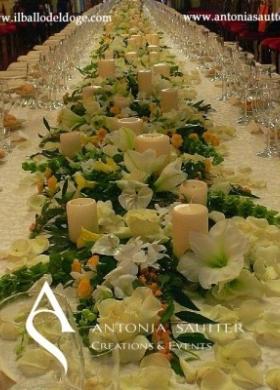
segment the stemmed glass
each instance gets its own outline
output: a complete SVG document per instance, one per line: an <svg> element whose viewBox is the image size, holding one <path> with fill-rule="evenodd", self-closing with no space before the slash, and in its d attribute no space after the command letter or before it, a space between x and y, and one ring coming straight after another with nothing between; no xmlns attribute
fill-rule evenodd
<svg viewBox="0 0 280 390"><path fill-rule="evenodd" d="M252 102L252 109L253 115L255 122L259 125L265 136L265 149L257 154L258 157L267 158L279 157L279 115L280 111L279 100L279 86L274 87L271 85L261 85L256 88L254 98Z"/></svg>

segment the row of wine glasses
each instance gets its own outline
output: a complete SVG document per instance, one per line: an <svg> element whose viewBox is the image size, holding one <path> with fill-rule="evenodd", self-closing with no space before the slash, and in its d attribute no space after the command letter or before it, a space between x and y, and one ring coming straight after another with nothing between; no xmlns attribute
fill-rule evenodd
<svg viewBox="0 0 280 390"><path fill-rule="evenodd" d="M178 51L197 64L197 68L207 75L211 81L221 83L221 95L217 98L224 103L231 99L240 105L241 114L236 123L241 126L247 126L251 121L255 121L265 136L265 149L258 154L259 157L271 158L280 155L279 137L280 125L278 118L280 111L278 90L280 90L280 76L275 73L276 67L270 64L261 64L256 61L253 54L246 52L235 42L225 42L223 38L212 32L204 26L192 21L186 20L185 16L160 3L147 0L147 9L154 21L155 26L166 32L173 39Z"/></svg>

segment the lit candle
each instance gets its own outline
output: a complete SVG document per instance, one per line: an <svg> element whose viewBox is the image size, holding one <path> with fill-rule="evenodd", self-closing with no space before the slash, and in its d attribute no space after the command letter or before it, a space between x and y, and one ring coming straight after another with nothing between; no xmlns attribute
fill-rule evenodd
<svg viewBox="0 0 280 390"><path fill-rule="evenodd" d="M159 35L157 34L146 34L146 41L147 41L149 45L159 45L160 41Z"/></svg>
<svg viewBox="0 0 280 390"><path fill-rule="evenodd" d="M152 92L152 87L153 89L152 82L152 71L150 70L142 70L138 71L138 80L139 92L147 93L148 94Z"/></svg>
<svg viewBox="0 0 280 390"><path fill-rule="evenodd" d="M130 51L132 52L127 52L125 55L126 60L130 63L131 63L137 59L137 53L134 51Z"/></svg>
<svg viewBox="0 0 280 390"><path fill-rule="evenodd" d="M115 61L112 59L103 59L99 61L98 66L98 73L100 77L104 77L105 78L116 75L115 74Z"/></svg>
<svg viewBox="0 0 280 390"><path fill-rule="evenodd" d="M174 252L177 257L181 257L190 247L189 236L191 232L197 232L207 234L208 232L208 210L205 206L197 204L183 204L175 207L172 212L172 230L173 248Z"/></svg>
<svg viewBox="0 0 280 390"><path fill-rule="evenodd" d="M170 138L166 135L155 133L147 133L149 134L144 134L136 136L136 142L135 146L136 150L137 151L141 153L145 152L147 150L153 150L155 151L157 156L163 155L167 155L169 154L171 149L170 144Z"/></svg>
<svg viewBox="0 0 280 390"><path fill-rule="evenodd" d="M158 52L150 52L149 54L150 62L153 64L157 63L158 61L159 63L160 57L160 53Z"/></svg>
<svg viewBox="0 0 280 390"><path fill-rule="evenodd" d="M80 235L83 228L92 232L98 232L97 204L95 200L88 198L77 198L79 199L74 199L68 202L66 206L68 226L69 236L72 242L76 243Z"/></svg>
<svg viewBox="0 0 280 390"><path fill-rule="evenodd" d="M64 133L60 135L60 149L62 154L66 157L73 158L78 153L79 153L82 147L81 142L81 134L76 131L72 131L74 132Z"/></svg>
<svg viewBox="0 0 280 390"><path fill-rule="evenodd" d="M164 112L168 112L174 109L176 110L178 107L178 90L174 88L171 88L167 89L161 90L160 95L160 100L161 110Z"/></svg>
<svg viewBox="0 0 280 390"><path fill-rule="evenodd" d="M149 45L148 47L148 51L151 52L159 52L160 51L160 47L156 45Z"/></svg>
<svg viewBox="0 0 280 390"><path fill-rule="evenodd" d="M190 203L205 205L207 204L208 188L207 183L204 182L199 180L188 180L182 184L180 188L180 194L182 194L187 202Z"/></svg>
<svg viewBox="0 0 280 390"><path fill-rule="evenodd" d="M113 98L113 102L115 106L121 109L127 108L130 104L130 99L126 97L122 96L118 96L118 95Z"/></svg>
<svg viewBox="0 0 280 390"><path fill-rule="evenodd" d="M158 63L153 66L153 70L155 74L161 75L167 77L171 76L170 75L170 66L168 64L162 63Z"/></svg>
<svg viewBox="0 0 280 390"><path fill-rule="evenodd" d="M141 134L143 130L143 125L144 123L142 119L134 117L130 117L132 118L126 118L118 119L118 127L121 128L128 128L135 132L137 134Z"/></svg>

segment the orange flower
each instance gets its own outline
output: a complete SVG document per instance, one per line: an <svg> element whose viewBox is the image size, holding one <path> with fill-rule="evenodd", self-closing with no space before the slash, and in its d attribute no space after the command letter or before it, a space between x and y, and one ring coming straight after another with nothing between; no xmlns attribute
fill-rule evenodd
<svg viewBox="0 0 280 390"><path fill-rule="evenodd" d="M54 193L56 191L57 187L57 180L55 176L53 174L49 179L48 177L47 184L50 192Z"/></svg>
<svg viewBox="0 0 280 390"><path fill-rule="evenodd" d="M76 272L81 273L82 269L80 261L77 259L75 259L72 263L71 267L72 271L72 272Z"/></svg>
<svg viewBox="0 0 280 390"><path fill-rule="evenodd" d="M91 294L93 290L92 286L91 285L90 281L88 277L83 277L79 282L77 292L78 292L78 296L80 299L84 299L88 298Z"/></svg>
<svg viewBox="0 0 280 390"><path fill-rule="evenodd" d="M106 129L102 128L100 128L97 132L97 137L99 142L102 142L106 136L107 134L107 133Z"/></svg>
<svg viewBox="0 0 280 390"><path fill-rule="evenodd" d="M173 134L171 138L171 142L174 147L178 149L182 146L184 141L183 140L182 136L179 134Z"/></svg>
<svg viewBox="0 0 280 390"><path fill-rule="evenodd" d="M116 115L120 114L121 110L120 108L116 106L112 106L110 110L111 113Z"/></svg>
<svg viewBox="0 0 280 390"><path fill-rule="evenodd" d="M208 131L203 134L203 136L204 140L208 143L214 146L219 146L220 142L219 138L216 135L209 131Z"/></svg>
<svg viewBox="0 0 280 390"><path fill-rule="evenodd" d="M90 258L89 259L87 263L88 266L91 267L96 267L99 263L100 258L99 257L98 255L95 255Z"/></svg>
<svg viewBox="0 0 280 390"><path fill-rule="evenodd" d="M44 182L42 180L38 180L36 184L37 189L38 193L41 193L43 191L44 187Z"/></svg>
<svg viewBox="0 0 280 390"><path fill-rule="evenodd" d="M210 173L210 172L212 168L212 164L211 160L207 159L206 159L204 163L205 165L205 167L206 173Z"/></svg>
<svg viewBox="0 0 280 390"><path fill-rule="evenodd" d="M189 135L189 139L194 140L198 140L199 138L197 134L196 133L192 133Z"/></svg>
<svg viewBox="0 0 280 390"><path fill-rule="evenodd" d="M47 179L49 179L52 175L52 170L49 168L47 168L44 174Z"/></svg>

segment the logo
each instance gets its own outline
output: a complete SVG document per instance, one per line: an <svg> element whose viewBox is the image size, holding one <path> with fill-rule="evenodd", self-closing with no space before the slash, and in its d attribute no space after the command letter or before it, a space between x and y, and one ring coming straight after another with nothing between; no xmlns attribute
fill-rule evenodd
<svg viewBox="0 0 280 390"><path fill-rule="evenodd" d="M68 371L68 364L66 359L64 355L55 345L50 342L36 330L33 323L35 318L38 314L44 313L48 313L53 314L58 318L61 324L62 329L62 333L75 333L75 330L71 326L52 290L48 283L49 282L45 282L39 294L27 319L26 325L26 329L30 337L51 354L60 362L63 367L66 375ZM44 296L48 298L49 303L50 303L53 310L45 309L38 309L40 303L44 297Z"/></svg>

